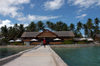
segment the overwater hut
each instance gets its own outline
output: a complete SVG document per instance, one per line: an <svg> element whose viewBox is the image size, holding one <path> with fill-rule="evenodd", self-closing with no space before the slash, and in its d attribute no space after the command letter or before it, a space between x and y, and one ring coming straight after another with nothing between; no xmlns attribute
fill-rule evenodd
<svg viewBox="0 0 100 66"><path fill-rule="evenodd" d="M46 29L41 32L24 32L21 37L25 45L26 44L32 44L30 45L35 44L40 44L44 37L45 38L46 38L47 41L49 41L49 44L63 44L61 43L65 40L73 40L74 36L74 33L71 31L57 31L53 32L49 30ZM33 39L37 41L32 41ZM58 40L59 38L59 42ZM55 39L56 39L56 40L55 41Z"/></svg>

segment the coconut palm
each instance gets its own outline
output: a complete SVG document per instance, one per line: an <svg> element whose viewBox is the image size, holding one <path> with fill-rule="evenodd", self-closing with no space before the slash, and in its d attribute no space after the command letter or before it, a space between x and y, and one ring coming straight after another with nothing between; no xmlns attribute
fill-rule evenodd
<svg viewBox="0 0 100 66"><path fill-rule="evenodd" d="M83 24L84 32L85 37L88 37L88 28L86 24Z"/></svg>
<svg viewBox="0 0 100 66"><path fill-rule="evenodd" d="M26 31L30 31L31 32L36 31L36 24L33 22L32 22L26 27Z"/></svg>
<svg viewBox="0 0 100 66"><path fill-rule="evenodd" d="M2 35L6 38L8 38L8 30L6 25L2 27L1 26L1 31Z"/></svg>
<svg viewBox="0 0 100 66"><path fill-rule="evenodd" d="M45 27L44 23L42 21L38 21L37 26L37 30L40 31L38 30L43 30Z"/></svg>
<svg viewBox="0 0 100 66"><path fill-rule="evenodd" d="M100 29L99 25L100 21L97 17L95 20L95 25L94 30L95 34L99 33L99 27Z"/></svg>
<svg viewBox="0 0 100 66"><path fill-rule="evenodd" d="M54 27L56 27L56 31L62 31L63 26L63 22L59 21L60 22L56 22L56 26Z"/></svg>
<svg viewBox="0 0 100 66"><path fill-rule="evenodd" d="M19 31L18 34L18 38L20 38L22 34L25 30L24 25L22 24L20 24L18 30Z"/></svg>
<svg viewBox="0 0 100 66"><path fill-rule="evenodd" d="M62 27L62 31L68 31L69 30L67 24L65 23L63 23Z"/></svg>
<svg viewBox="0 0 100 66"><path fill-rule="evenodd" d="M82 24L83 23L79 22L77 24L77 30L80 34L80 30L82 29Z"/></svg>
<svg viewBox="0 0 100 66"><path fill-rule="evenodd" d="M70 30L74 32L75 28L75 25L71 23L69 27Z"/></svg>
<svg viewBox="0 0 100 66"><path fill-rule="evenodd" d="M46 22L47 27L51 29L52 30L56 30L56 27L54 23L49 21Z"/></svg>
<svg viewBox="0 0 100 66"><path fill-rule="evenodd" d="M93 37L92 33L90 32L93 32L93 26L92 19L89 18L86 24L87 24L88 32L88 37Z"/></svg>

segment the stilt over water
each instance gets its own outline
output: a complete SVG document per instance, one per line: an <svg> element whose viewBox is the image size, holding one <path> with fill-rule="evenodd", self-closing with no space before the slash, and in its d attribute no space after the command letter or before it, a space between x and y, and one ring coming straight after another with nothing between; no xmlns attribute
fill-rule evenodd
<svg viewBox="0 0 100 66"><path fill-rule="evenodd" d="M25 53L19 57L12 61L2 66L67 66L67 64L65 64L61 58L48 46L47 45L44 49L44 46L41 46L41 47L35 50L31 50L31 51Z"/></svg>

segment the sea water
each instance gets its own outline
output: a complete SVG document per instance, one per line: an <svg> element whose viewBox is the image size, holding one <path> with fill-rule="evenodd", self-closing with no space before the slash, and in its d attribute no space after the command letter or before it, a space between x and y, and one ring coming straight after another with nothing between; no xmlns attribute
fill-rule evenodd
<svg viewBox="0 0 100 66"><path fill-rule="evenodd" d="M6 57L17 53L26 49L27 48L0 48L0 59Z"/></svg>
<svg viewBox="0 0 100 66"><path fill-rule="evenodd" d="M56 52L64 61L65 62L70 66L100 66L100 47L87 47L83 48L53 48Z"/></svg>

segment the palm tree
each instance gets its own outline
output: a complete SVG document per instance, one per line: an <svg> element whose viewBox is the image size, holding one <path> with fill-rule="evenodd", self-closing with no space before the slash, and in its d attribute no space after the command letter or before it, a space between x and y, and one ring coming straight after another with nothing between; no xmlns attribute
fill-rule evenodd
<svg viewBox="0 0 100 66"><path fill-rule="evenodd" d="M67 24L65 23L63 23L62 27L62 31L68 31L69 30Z"/></svg>
<svg viewBox="0 0 100 66"><path fill-rule="evenodd" d="M9 40L12 39L16 39L14 38L18 36L17 35L16 31L14 27L9 27L8 30L8 38Z"/></svg>
<svg viewBox="0 0 100 66"><path fill-rule="evenodd" d="M95 34L99 33L99 25L100 21L97 17L95 20L95 25L94 30Z"/></svg>
<svg viewBox="0 0 100 66"><path fill-rule="evenodd" d="M18 34L18 38L20 38L22 34L25 30L24 26L25 25L21 24L19 26L18 32L19 30Z"/></svg>
<svg viewBox="0 0 100 66"><path fill-rule="evenodd" d="M41 21L40 20L37 24L37 27L38 31L41 30L45 29L43 28L45 27L43 22Z"/></svg>
<svg viewBox="0 0 100 66"><path fill-rule="evenodd" d="M58 21L60 22L56 22L56 26L54 27L56 27L56 31L62 31L63 23L64 22Z"/></svg>
<svg viewBox="0 0 100 66"><path fill-rule="evenodd" d="M16 23L13 28L13 31L16 36L15 35L14 39L17 39L19 34L19 27L17 23Z"/></svg>
<svg viewBox="0 0 100 66"><path fill-rule="evenodd" d="M2 35L6 38L8 38L8 30L6 25L3 27L1 27L1 31Z"/></svg>
<svg viewBox="0 0 100 66"><path fill-rule="evenodd" d="M46 23L47 27L51 29L52 30L56 30L56 26L53 22L47 21Z"/></svg>
<svg viewBox="0 0 100 66"><path fill-rule="evenodd" d="M83 23L79 22L77 24L77 30L80 34L81 32L80 31L82 28L82 24Z"/></svg>
<svg viewBox="0 0 100 66"><path fill-rule="evenodd" d="M36 31L36 24L33 22L32 22L26 27L26 31L30 31L31 32Z"/></svg>
<svg viewBox="0 0 100 66"><path fill-rule="evenodd" d="M85 37L88 37L88 28L86 24L83 24L84 32Z"/></svg>
<svg viewBox="0 0 100 66"><path fill-rule="evenodd" d="M79 21L77 24L77 26L75 30L74 31L75 36L76 34L76 37L82 37L82 34L80 30L82 29L82 23Z"/></svg>
<svg viewBox="0 0 100 66"><path fill-rule="evenodd" d="M93 26L92 19L89 18L86 24L87 24L88 32L88 37L93 37L92 33L90 32L93 32Z"/></svg>
<svg viewBox="0 0 100 66"><path fill-rule="evenodd" d="M75 25L71 23L69 27L70 30L74 32L75 28Z"/></svg>

